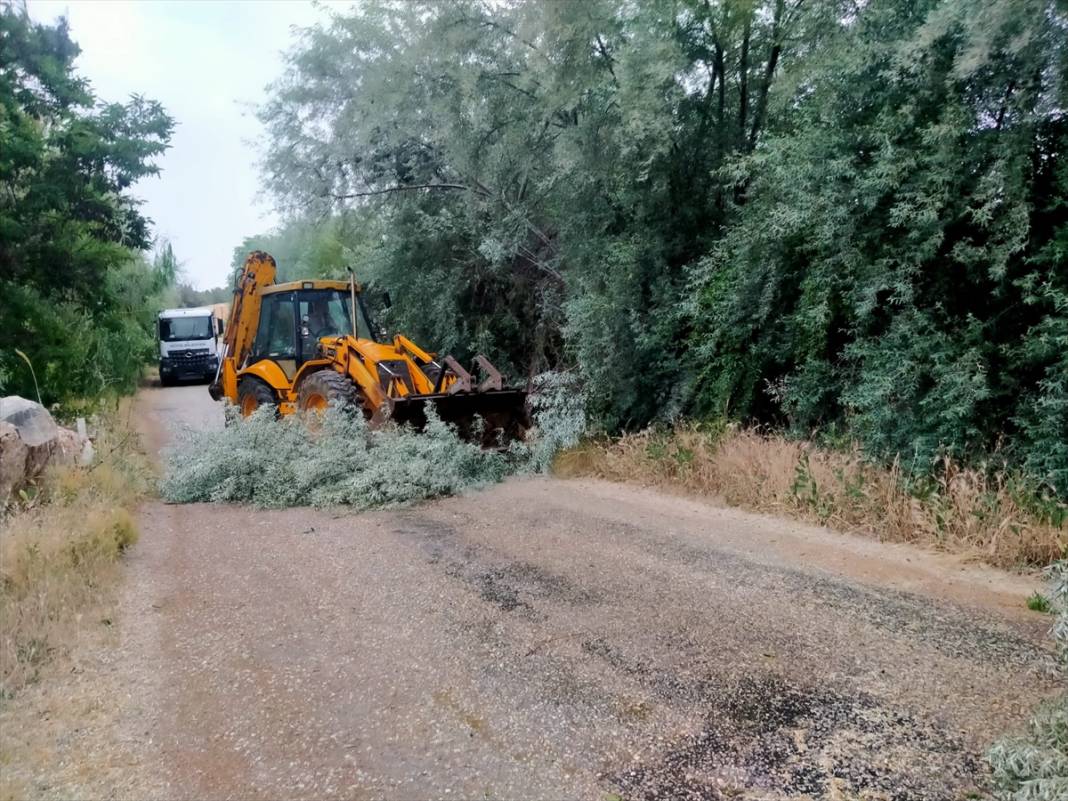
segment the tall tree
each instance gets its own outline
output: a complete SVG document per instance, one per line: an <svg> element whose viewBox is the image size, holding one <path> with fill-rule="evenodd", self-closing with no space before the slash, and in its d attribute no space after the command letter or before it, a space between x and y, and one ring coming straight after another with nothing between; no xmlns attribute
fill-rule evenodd
<svg viewBox="0 0 1068 801"><path fill-rule="evenodd" d="M1063 302L1068 270L1063 244L1068 213L1062 156L1068 143L1066 19L1063 2L870 2L844 25L835 45L795 78L790 126L729 168L738 188L730 229L695 276L702 309L695 344L705 367L702 397L706 407L788 421L801 430L843 422L875 452L926 466L944 450L965 456L1011 445L1045 479L1068 491L1068 421L1064 407Z"/></svg>
<svg viewBox="0 0 1068 801"><path fill-rule="evenodd" d="M43 392L49 399L96 392L114 385L131 384L151 342L149 331L131 315L131 305L161 287L165 279L155 274L138 253L151 245L150 225L128 190L136 180L159 171L152 160L166 149L174 123L157 103L135 95L125 104L98 103L85 80L74 73L73 62L79 51L62 19L53 27L32 22L24 8L0 5L0 318L0 374L8 390L33 395L33 381L13 350L26 351L37 366Z"/></svg>
<svg viewBox="0 0 1068 801"><path fill-rule="evenodd" d="M688 413L733 415L796 429L846 428L880 456L902 455L923 469L942 451L978 456L994 448L1068 493L1068 401L1065 397L1065 63L1068 34L1065 0L665 0L648 3L537 3L468 1L448 4L370 2L305 32L262 114L271 142L265 166L278 201L302 220L329 219L343 256L394 298L393 321L445 349L484 348L519 372L574 366L585 379L592 416L610 431Z"/></svg>

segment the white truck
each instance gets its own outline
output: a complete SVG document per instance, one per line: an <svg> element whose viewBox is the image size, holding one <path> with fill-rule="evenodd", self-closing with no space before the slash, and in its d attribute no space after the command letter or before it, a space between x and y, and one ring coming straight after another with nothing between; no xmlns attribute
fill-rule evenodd
<svg viewBox="0 0 1068 801"><path fill-rule="evenodd" d="M161 383L166 386L183 379L210 380L214 378L218 367L223 331L223 321L218 307L205 306L194 308L166 309L160 312L158 319L158 335L160 352L159 369Z"/></svg>

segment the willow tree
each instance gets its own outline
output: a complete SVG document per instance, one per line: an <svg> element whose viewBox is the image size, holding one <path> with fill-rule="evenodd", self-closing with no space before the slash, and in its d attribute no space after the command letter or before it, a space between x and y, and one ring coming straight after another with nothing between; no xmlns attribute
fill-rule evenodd
<svg viewBox="0 0 1068 801"><path fill-rule="evenodd" d="M360 251L371 277L390 288L396 320L446 348L485 347L520 371L576 362L589 384L595 412L609 427L645 422L684 399L685 321L679 313L688 268L719 237L728 200L717 169L730 154L753 150L774 118L769 96L780 74L800 53L817 47L842 12L832 3L746 2L583 3L367 4L305 33L263 114L272 141L266 167L278 198L299 216L334 214L356 219L352 231L372 223L378 239L372 253Z"/></svg>
<svg viewBox="0 0 1068 801"><path fill-rule="evenodd" d="M448 350L485 349L520 373L562 366L576 368L585 381L592 417L610 430L686 413L735 416L810 431L846 428L878 456L901 454L925 470L941 452L978 457L996 447L1063 491L1068 477L1065 298L1065 4L1063 0L869 0L680 0L646 3L469 2L446 4L369 3L304 32L262 115L271 136L265 167L278 200L305 226L328 218L340 254L393 296L392 322Z"/></svg>
<svg viewBox="0 0 1068 801"><path fill-rule="evenodd" d="M801 430L843 423L876 454L905 457L924 469L942 452L976 457L997 447L1027 463L1038 476L1068 492L1068 430L1065 293L1068 288L1068 178L1063 157L1068 141L1068 20L1063 2L871 2L842 28L835 44L796 75L788 125L728 169L737 187L731 227L694 276L701 307L694 343L704 368L701 398L706 407L790 423Z"/></svg>

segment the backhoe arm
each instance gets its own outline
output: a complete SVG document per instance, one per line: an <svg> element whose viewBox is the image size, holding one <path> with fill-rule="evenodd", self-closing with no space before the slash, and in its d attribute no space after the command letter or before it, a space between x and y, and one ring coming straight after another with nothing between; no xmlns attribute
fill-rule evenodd
<svg viewBox="0 0 1068 801"><path fill-rule="evenodd" d="M260 290L274 283L277 269L275 259L263 251L253 251L248 256L235 287L229 317L224 334L223 353L216 379L208 389L215 401L225 397L232 402L237 401L237 373L248 356L258 327L261 302Z"/></svg>

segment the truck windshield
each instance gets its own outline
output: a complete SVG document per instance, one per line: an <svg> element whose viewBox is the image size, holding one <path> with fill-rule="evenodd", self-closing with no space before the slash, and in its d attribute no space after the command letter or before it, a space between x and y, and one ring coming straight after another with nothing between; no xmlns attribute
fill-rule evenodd
<svg viewBox="0 0 1068 801"><path fill-rule="evenodd" d="M163 318L159 319L160 340L168 342L190 340L198 340L209 339L213 338L212 323L212 318L207 316L201 317L187 317Z"/></svg>

